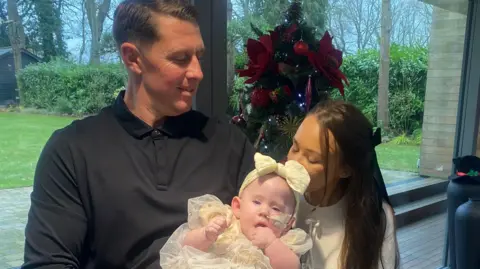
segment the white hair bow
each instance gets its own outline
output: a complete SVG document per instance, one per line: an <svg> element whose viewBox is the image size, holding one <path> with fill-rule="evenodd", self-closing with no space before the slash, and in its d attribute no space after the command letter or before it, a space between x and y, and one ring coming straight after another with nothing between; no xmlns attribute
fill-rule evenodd
<svg viewBox="0 0 480 269"><path fill-rule="evenodd" d="M274 173L285 179L290 188L294 191L295 195L296 202L297 206L301 195L303 195L309 185L310 179L309 175L305 168L299 163L297 161L291 160L287 161L285 165L278 163L271 157L257 153L254 155L255 165L255 169L248 174L245 179L240 189L240 195L246 187L255 180L262 176Z"/></svg>

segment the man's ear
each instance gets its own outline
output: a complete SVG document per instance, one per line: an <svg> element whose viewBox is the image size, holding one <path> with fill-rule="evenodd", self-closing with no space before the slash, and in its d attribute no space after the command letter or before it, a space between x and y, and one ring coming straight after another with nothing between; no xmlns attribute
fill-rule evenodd
<svg viewBox="0 0 480 269"><path fill-rule="evenodd" d="M142 71L141 65L142 67L141 58L139 52L137 48L134 44L126 42L121 45L119 51L121 58L125 65L127 69L135 74L139 75L143 72Z"/></svg>
<svg viewBox="0 0 480 269"><path fill-rule="evenodd" d="M241 201L240 197L236 196L232 199L231 205L232 211L234 216L238 219L240 217L240 213Z"/></svg>

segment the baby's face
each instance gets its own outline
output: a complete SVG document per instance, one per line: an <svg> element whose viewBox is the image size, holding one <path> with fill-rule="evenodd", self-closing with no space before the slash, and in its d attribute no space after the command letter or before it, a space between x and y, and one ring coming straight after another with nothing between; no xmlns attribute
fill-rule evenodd
<svg viewBox="0 0 480 269"><path fill-rule="evenodd" d="M239 200L239 207L237 216L239 219L242 231L248 238L257 227L269 227L277 237L281 236L287 227L282 227L279 225L274 225L275 220L281 219L288 222L292 217L295 207L295 197L285 180L277 175L266 175L254 181L247 186L243 192Z"/></svg>

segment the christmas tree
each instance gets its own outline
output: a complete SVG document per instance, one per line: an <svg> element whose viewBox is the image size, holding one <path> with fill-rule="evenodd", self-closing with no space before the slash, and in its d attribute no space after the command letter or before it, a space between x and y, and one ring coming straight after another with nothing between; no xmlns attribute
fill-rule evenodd
<svg viewBox="0 0 480 269"><path fill-rule="evenodd" d="M329 97L333 89L338 88L340 95L344 95L344 83L349 84L346 78L339 68L342 63L342 52L334 48L332 44L332 38L327 30L320 40L315 40L315 30L303 20L301 1L294 0L284 15L284 22L267 33L263 33L253 25L250 26L258 36L258 40L248 39L246 46L249 61L244 70L237 70L239 76L248 78L245 82L245 87L239 94L239 114L232 118L232 122L244 130L258 151L281 159L286 153L298 126L305 115L316 103Z"/></svg>

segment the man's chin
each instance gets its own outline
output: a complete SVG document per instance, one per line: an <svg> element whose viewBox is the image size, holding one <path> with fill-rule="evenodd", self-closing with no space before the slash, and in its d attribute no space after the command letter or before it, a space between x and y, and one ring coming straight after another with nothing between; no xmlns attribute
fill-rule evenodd
<svg viewBox="0 0 480 269"><path fill-rule="evenodd" d="M174 109L177 116L185 113L191 110L192 108L192 103L190 102L181 101L176 104Z"/></svg>

